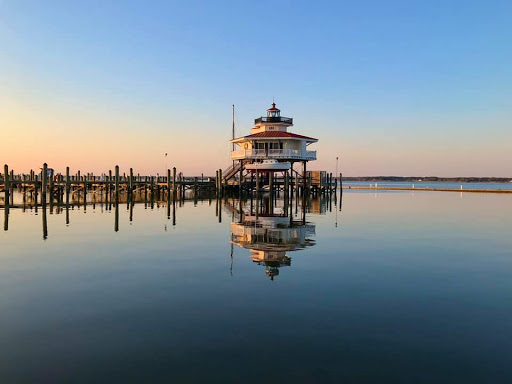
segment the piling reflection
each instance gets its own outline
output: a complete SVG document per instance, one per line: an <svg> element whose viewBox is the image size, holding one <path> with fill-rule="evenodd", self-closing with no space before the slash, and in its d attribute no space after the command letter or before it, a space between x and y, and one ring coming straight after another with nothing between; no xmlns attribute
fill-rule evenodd
<svg viewBox="0 0 512 384"><path fill-rule="evenodd" d="M41 213L43 240L48 239L51 228L49 228L49 215L64 215L62 222L67 226L76 218L77 211L90 214L86 207L92 207L92 213L113 212L113 230L118 233L122 228L123 216L131 224L136 217L136 205L143 206L143 209L159 210L163 208L166 220L172 221L172 227L177 225L177 211L186 204L193 203L196 207L199 201L211 204L214 197L217 221L221 223L226 216L231 219L231 236L232 244L250 250L250 256L255 263L265 266L267 275L272 278L279 274L279 268L292 265L289 253L314 245L315 225L306 220L306 212L313 214L326 214L333 200L320 197L306 197L300 196L293 199L281 198L267 194L260 195L256 198L249 196L242 199L226 196L222 198L212 195L202 196L196 193L190 195L174 194L152 197L146 193L138 196L133 194L116 196L112 193L102 197L95 194L84 196L70 194L62 199L54 199L51 195L41 194L39 201L28 195L14 193L16 200L11 196L0 200L0 209L3 208L4 218L4 230L9 231L9 220L13 209L19 209L23 212ZM126 217L121 213L126 206ZM163 226L167 230L168 223ZM232 213L227 215L223 211Z"/></svg>

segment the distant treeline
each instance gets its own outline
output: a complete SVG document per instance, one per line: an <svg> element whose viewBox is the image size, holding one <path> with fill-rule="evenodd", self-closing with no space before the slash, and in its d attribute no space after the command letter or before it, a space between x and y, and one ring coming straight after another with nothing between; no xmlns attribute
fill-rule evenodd
<svg viewBox="0 0 512 384"><path fill-rule="evenodd" d="M449 177L451 178L443 177L435 177L431 176L427 177L411 177L389 176L365 176L361 177L343 177L343 180L347 181L388 182L417 182L421 181L426 182L483 182L488 183L493 182L497 183L508 182L512 182L512 178L490 177Z"/></svg>

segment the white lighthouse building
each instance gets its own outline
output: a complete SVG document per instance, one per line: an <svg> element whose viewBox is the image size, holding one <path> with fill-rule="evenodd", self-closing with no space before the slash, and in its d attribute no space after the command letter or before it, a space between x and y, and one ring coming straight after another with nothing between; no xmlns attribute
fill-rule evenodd
<svg viewBox="0 0 512 384"><path fill-rule="evenodd" d="M310 144L316 143L318 139L289 132L294 123L292 118L281 116L281 112L273 102L271 107L267 111L267 115L256 119L250 134L230 141L238 147L230 154L235 165L224 172L224 179L228 180L239 173L243 175L243 171L268 173L279 172L286 172L293 168L294 163L302 162L304 175L306 170L306 162L316 160L316 152L308 149Z"/></svg>

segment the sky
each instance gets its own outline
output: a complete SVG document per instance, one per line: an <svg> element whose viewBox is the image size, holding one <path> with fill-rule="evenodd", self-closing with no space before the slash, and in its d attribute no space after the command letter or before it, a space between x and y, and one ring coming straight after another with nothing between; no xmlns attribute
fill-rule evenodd
<svg viewBox="0 0 512 384"><path fill-rule="evenodd" d="M174 166L187 175L212 175L230 164L232 105L236 107L236 136L249 134L255 118L264 115L274 97L284 116L295 118L293 132L320 139L309 148L316 149L318 159L307 167L334 173L338 156L338 171L349 176L386 175L411 176L512 176L512 1L504 1L240 1L49 1L0 0L0 162L21 173L40 168L44 162L58 171L65 170L100 173L120 165L122 173L132 166L137 174L156 174Z"/></svg>

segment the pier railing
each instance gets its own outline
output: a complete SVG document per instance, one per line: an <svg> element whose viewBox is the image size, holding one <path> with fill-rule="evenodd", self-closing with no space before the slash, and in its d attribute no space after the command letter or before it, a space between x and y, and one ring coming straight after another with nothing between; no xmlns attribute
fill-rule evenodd
<svg viewBox="0 0 512 384"><path fill-rule="evenodd" d="M231 160L252 159L281 159L312 160L316 160L316 151L299 150L289 149L249 149L245 150L241 150L233 151L231 155Z"/></svg>

